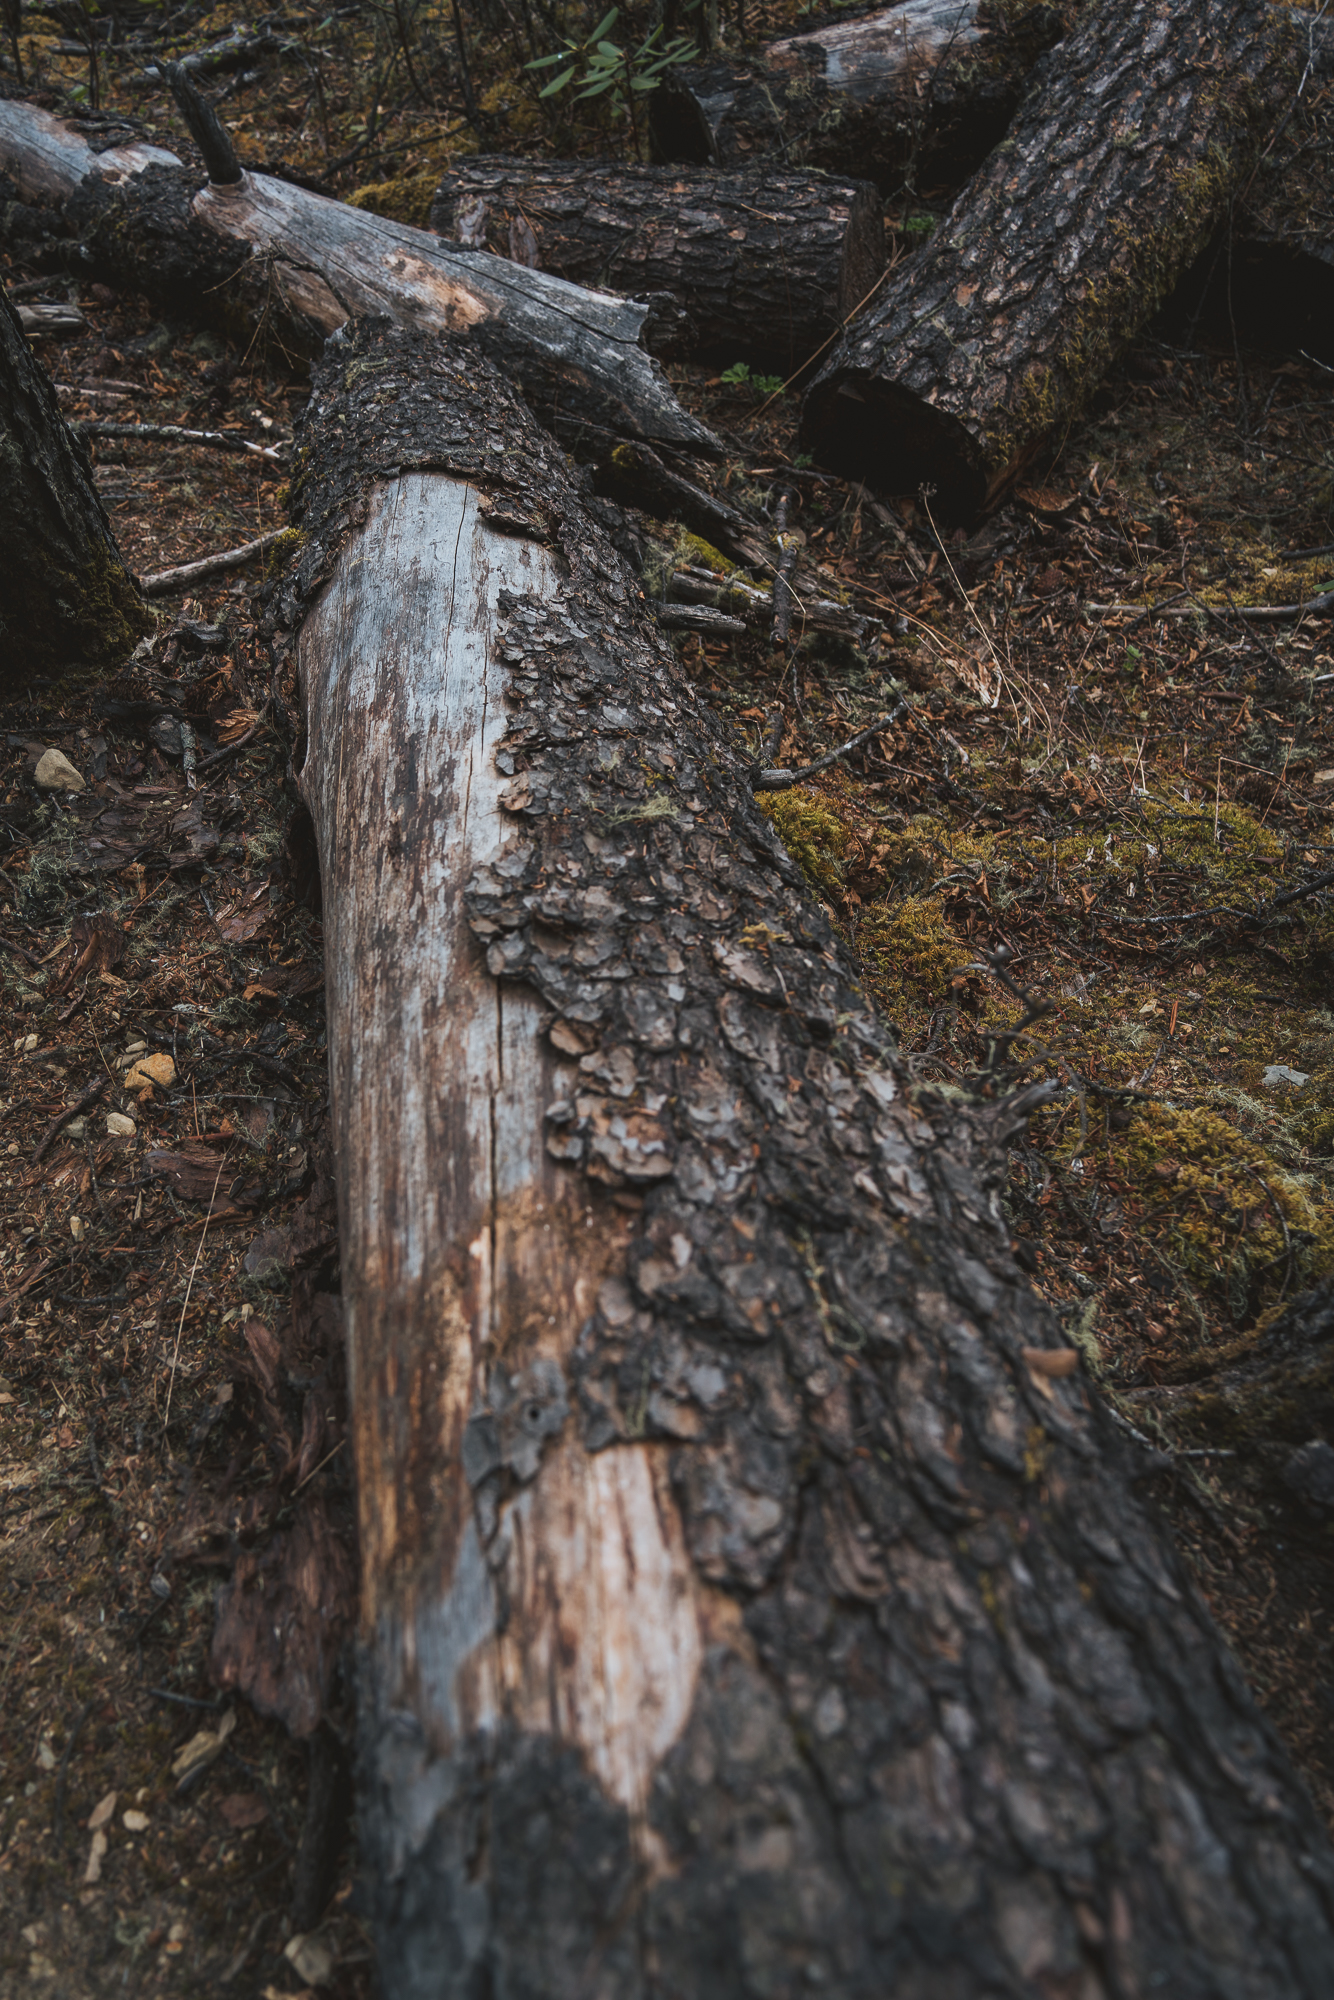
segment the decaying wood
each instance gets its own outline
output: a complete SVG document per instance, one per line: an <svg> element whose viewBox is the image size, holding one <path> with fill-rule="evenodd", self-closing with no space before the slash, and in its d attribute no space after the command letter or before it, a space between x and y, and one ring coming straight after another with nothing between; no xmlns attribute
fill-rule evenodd
<svg viewBox="0 0 1334 2000"><path fill-rule="evenodd" d="M836 939L750 794L751 775L642 609L635 580L583 507L563 462L474 345L377 323L330 342L302 440L301 558L271 607L278 647L292 634L308 713L300 780L317 831L324 887L332 1091L361 1529L360 1838L373 1889L382 1989L399 2000L499 1994L634 2000L835 1993L843 2000L1183 1994L1322 2000L1334 1983L1334 1857L1311 1803L1160 1526L1131 1490L1135 1465L1046 1309L1016 1273L994 1187L1025 1103L957 1105L911 1085Z"/></svg>
<svg viewBox="0 0 1334 2000"><path fill-rule="evenodd" d="M472 329L491 355L567 441L586 428L710 454L720 449L706 428L681 408L659 367L638 342L647 308L479 253L445 247L434 234L380 218L268 176L245 174L239 182L213 185L162 149L133 137L98 150L76 126L18 100L0 100L0 164L27 204L55 207L78 238L76 261L80 271L243 330L248 340L257 328L292 354L309 355L352 313L382 313L440 330Z"/></svg>
<svg viewBox="0 0 1334 2000"><path fill-rule="evenodd" d="M990 8L976 0L908 0L886 11L776 42L756 58L719 60L669 72L649 102L654 157L663 161L735 167L768 154L788 167L811 166L871 177L886 191L960 185L1005 133L1036 58L1059 39L1077 7L1043 0Z"/></svg>
<svg viewBox="0 0 1334 2000"><path fill-rule="evenodd" d="M518 160L486 156L452 165L432 204L431 223L442 235L492 250L581 284L605 286L640 297L665 292L680 310L664 321L654 351L760 357L789 365L803 361L863 300L885 267L886 249L880 201L873 184L769 165L732 171Z"/></svg>
<svg viewBox="0 0 1334 2000"><path fill-rule="evenodd" d="M966 517L1004 487L1082 404L1119 348L1143 325L1202 247L1294 89L1300 72L1292 12L1245 0L1124 0L1121 5L1087 7L1075 29L1054 52L1003 143L964 190L926 248L889 281L836 347L808 392L803 414L803 443L822 461L886 491L908 493L928 482L947 516Z"/></svg>
<svg viewBox="0 0 1334 2000"><path fill-rule="evenodd" d="M51 381L33 355L16 312L0 286L0 680L12 686L71 671L93 672L122 660L153 622L116 545L108 518L94 485L87 448L62 418Z"/></svg>

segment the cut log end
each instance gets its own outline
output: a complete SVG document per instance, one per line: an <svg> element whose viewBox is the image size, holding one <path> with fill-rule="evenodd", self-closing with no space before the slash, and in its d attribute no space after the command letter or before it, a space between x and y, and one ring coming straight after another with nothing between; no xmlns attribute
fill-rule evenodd
<svg viewBox="0 0 1334 2000"><path fill-rule="evenodd" d="M890 378L868 374L859 379L846 376L816 383L803 409L802 442L821 465L887 496L915 495L926 490L937 518L955 524L973 519L983 507L998 482L989 478L979 443L958 418L932 406Z"/></svg>

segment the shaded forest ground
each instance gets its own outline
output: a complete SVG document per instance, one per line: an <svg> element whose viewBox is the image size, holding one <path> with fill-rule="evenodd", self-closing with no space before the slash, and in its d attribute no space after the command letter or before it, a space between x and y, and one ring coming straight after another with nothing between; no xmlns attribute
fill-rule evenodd
<svg viewBox="0 0 1334 2000"><path fill-rule="evenodd" d="M1307 599L1334 576L1334 376L1302 355L1237 345L1227 325L1174 311L1133 346L1088 413L1014 498L972 535L936 535L927 499L880 499L796 461L796 397L763 398L720 366L672 371L682 398L731 438L728 492L763 518L790 479L807 560L884 630L877 643L677 640L715 710L755 753L780 712L782 764L818 755L908 693L911 711L890 735L769 808L863 965L924 1087L994 1091L1040 1075L1057 1090L1013 1155L1009 1205L1017 1255L1060 1309L1117 1410L1165 1452L1152 1484L1252 1682L1332 1818L1334 1754L1328 1531L1280 1477L1303 1428L1259 1445L1235 1419L1216 1431L1182 1393L1245 1353L1284 1306L1334 1266L1334 910L1318 878L1334 871L1334 640L1329 619L1259 621L1248 610ZM74 696L39 688L4 711L0 781L0 993L7 1064L0 1143L0 1602L0 1994L188 1991L361 1994L369 1971L349 1846L315 1942L284 1955L307 1783L304 1750L210 1676L215 1593L240 1551L280 1529L297 1486L316 1478L347 1500L334 1382L308 1436L309 1379L274 1383L265 1334L335 1268L318 1156L326 1096L318 909L286 774L290 706L255 635L251 573L164 604L159 637L116 681ZM393 113L393 67L376 145L365 144L367 79L380 42L357 18L332 22L318 67L270 57L230 97L241 149L410 214L448 151L472 145L449 60ZM70 417L218 425L281 444L305 396L301 378L125 296L47 279L39 296L79 303L87 330L41 348ZM145 573L280 526L282 466L202 449L110 441L96 446L97 479L131 567ZM468 90L508 143L539 143L542 122L519 72L475 48ZM99 89L181 143L159 87L128 62L99 66ZM675 524L631 516L627 528L663 561L726 566ZM61 748L87 779L78 797L37 791L34 766L46 747ZM43 43L46 81L87 82L86 59ZM222 13L184 24L179 47L196 47L229 25ZM217 1753L174 1776L172 1764L200 1729ZM97 1083L100 1094L40 1150L54 1119ZM181 717L196 731L194 786L184 768Z"/></svg>

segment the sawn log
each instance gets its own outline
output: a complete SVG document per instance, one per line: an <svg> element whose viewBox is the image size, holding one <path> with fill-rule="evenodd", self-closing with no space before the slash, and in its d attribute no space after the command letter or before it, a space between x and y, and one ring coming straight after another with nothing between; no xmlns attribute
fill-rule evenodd
<svg viewBox="0 0 1334 2000"><path fill-rule="evenodd" d="M888 10L775 42L756 57L720 59L668 72L650 99L650 134L655 160L733 167L767 156L784 169L805 165L872 178L885 193L959 186L1003 136L1036 58L1058 41L1077 11L1077 0L1022 0L1015 6L988 7L977 0L906 0Z"/></svg>
<svg viewBox="0 0 1334 2000"><path fill-rule="evenodd" d="M886 249L881 204L874 185L770 164L731 171L482 157L454 163L442 181L431 209L431 226L443 234L583 284L608 287L640 298L664 293L676 307L652 345L657 353L702 352L732 361L745 358L791 366L805 360L864 299L885 267Z"/></svg>
<svg viewBox="0 0 1334 2000"><path fill-rule="evenodd" d="M298 778L314 819L323 872L332 1100L361 1533L360 1824L383 1992L403 2000L499 1994L545 2000L774 2000L1190 1994L1321 2000L1334 1988L1334 1850L1163 1529L1132 1491L1122 1446L1052 1316L1016 1272L995 1190L1024 1104L950 1104L911 1083L822 913L753 800L746 766L647 617L633 576L583 509L563 462L474 344L381 324L345 329L327 347L302 437L301 554L271 613L299 668L308 730Z"/></svg>
<svg viewBox="0 0 1334 2000"><path fill-rule="evenodd" d="M839 342L806 394L802 443L822 462L887 492L909 493L930 484L941 514L965 519L1005 487L1079 409L1120 347L1143 326L1203 246L1297 84L1301 67L1293 13L1255 0L1123 0L1085 8L1075 29L1050 56L1007 136L961 194L926 248L890 279Z"/></svg>
<svg viewBox="0 0 1334 2000"><path fill-rule="evenodd" d="M85 132L20 100L0 98L0 166L27 203L55 207L76 236L75 267L90 276L144 292L174 310L225 323L249 339L257 328L287 353L309 357L349 314L386 313L432 330L474 329L480 342L568 444L590 429L710 455L722 449L706 428L681 408L659 366L639 343L647 308L476 252L447 247L433 234L371 215L262 174L243 174L234 183L214 184L163 149L129 135Z"/></svg>

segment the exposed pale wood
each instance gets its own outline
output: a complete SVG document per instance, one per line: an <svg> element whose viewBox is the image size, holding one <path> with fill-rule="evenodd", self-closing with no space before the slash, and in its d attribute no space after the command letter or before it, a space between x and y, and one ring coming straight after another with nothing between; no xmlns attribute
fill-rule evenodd
<svg viewBox="0 0 1334 2000"><path fill-rule="evenodd" d="M80 264L87 272L246 329L248 338L256 327L291 352L309 355L351 314L385 313L438 331L471 329L547 418L574 440L584 426L708 454L721 449L706 428L680 407L660 368L639 343L647 308L479 253L448 248L436 237L257 173L217 187L186 171L173 155L136 139L97 153L76 127L24 102L0 99L0 168L15 181L26 202L58 206L81 239Z"/></svg>
<svg viewBox="0 0 1334 2000"><path fill-rule="evenodd" d="M431 222L443 234L509 256L516 240L536 266L580 283L608 285L638 297L664 292L679 308L653 341L656 353L701 352L778 361L787 366L804 361L864 298L886 265L885 233L879 198L872 184L769 164L736 170L626 166L618 163L533 161L486 156L451 163L432 203Z"/></svg>
<svg viewBox="0 0 1334 2000"><path fill-rule="evenodd" d="M300 780L318 831L325 901L331 1068L363 1557L359 1826L383 1990L398 2000L722 2000L828 1991L844 2000L1235 1995L1250 2000L1324 2000L1334 1981L1334 1851L1169 1543L1132 1491L1123 1449L1057 1326L1016 1272L995 1198L999 1147L1026 1107L945 1103L913 1088L834 938L750 796L751 771L697 697L550 445L473 346L377 324L331 342L302 438L301 556L275 594L275 645L295 647L309 712Z"/></svg>
<svg viewBox="0 0 1334 2000"><path fill-rule="evenodd" d="M964 189L925 249L890 278L832 351L806 395L802 443L822 461L887 492L910 493L928 483L940 513L962 519L996 496L1079 410L1120 348L1145 324L1205 244L1293 94L1300 74L1293 12L1255 0L1123 0L1085 8L1076 27L1052 53L1003 143Z"/></svg>
<svg viewBox="0 0 1334 2000"><path fill-rule="evenodd" d="M772 154L783 167L810 166L871 177L888 191L897 191L905 179L916 189L959 185L1002 137L1036 57L1057 41L1076 10L1076 4L1024 4L987 9L975 0L904 0L904 4L775 42L758 55L715 60L668 73L650 100L650 126L655 159L732 167Z"/></svg>

